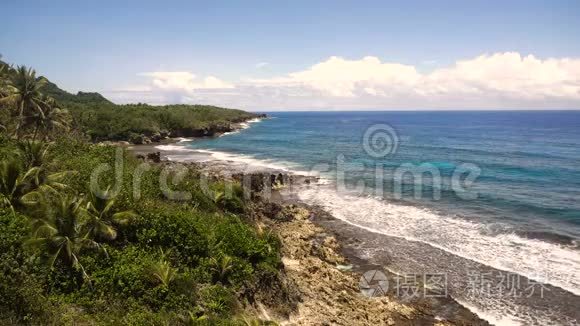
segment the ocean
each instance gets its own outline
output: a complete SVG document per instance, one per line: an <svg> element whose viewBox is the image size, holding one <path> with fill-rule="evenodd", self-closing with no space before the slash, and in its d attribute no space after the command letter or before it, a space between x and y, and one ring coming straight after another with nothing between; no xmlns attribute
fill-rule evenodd
<svg viewBox="0 0 580 326"><path fill-rule="evenodd" d="M215 158L320 175L321 183L300 190L298 196L307 203L319 205L338 219L358 229L362 238L366 233L388 237L390 241L367 243L359 251L370 260L383 254L398 273L434 270L452 274L451 294L459 301L496 324L577 324L580 290L580 116L579 111L425 111L403 112L378 112L272 112L269 119L251 123L251 127L221 137L181 142L179 146L204 152ZM548 294L512 298L506 294L483 296L466 292L466 278L470 271L465 267L512 274L547 285ZM428 254L440 256L444 264L420 256Z"/></svg>

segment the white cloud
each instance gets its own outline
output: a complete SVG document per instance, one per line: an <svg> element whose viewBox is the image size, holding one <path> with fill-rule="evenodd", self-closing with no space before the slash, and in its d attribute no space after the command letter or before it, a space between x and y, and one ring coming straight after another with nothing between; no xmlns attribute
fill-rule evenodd
<svg viewBox="0 0 580 326"><path fill-rule="evenodd" d="M139 75L152 78L152 83L155 87L166 90L181 90L189 92L199 89L221 89L234 88L234 86L213 76L208 76L199 81L196 76L190 72L180 71L176 71L168 72L164 71L162 72L148 72L139 74Z"/></svg>
<svg viewBox="0 0 580 326"><path fill-rule="evenodd" d="M384 62L375 57L366 57L359 60L349 60L338 57L332 57L303 71L291 73L286 76L264 80L253 80L260 85L290 86L301 85L321 91L329 96L338 97L358 97L361 92L377 96L391 97L395 95L402 96L432 96L448 95L453 96L470 95L497 95L535 99L542 99L553 97L580 99L580 59L554 59L540 60L531 55L523 58L519 53L501 53L492 55L484 55L468 60L459 61L452 67L435 70L427 74L420 74L414 66Z"/></svg>
<svg viewBox="0 0 580 326"><path fill-rule="evenodd" d="M267 79L248 79L232 84L211 76L199 80L191 72L155 72L140 74L151 78L151 92L168 93L173 101L178 93L186 100L251 109L295 109L299 108L366 109L372 108L421 109L441 108L456 109L485 108L580 108L580 58L559 58L539 59L532 55L525 56L512 52L480 55L471 59L457 61L454 65L424 73L419 72L414 66L392 62L384 62L376 57L368 56L355 61L335 56L329 58L306 69ZM224 94L224 89L231 89L235 90Z"/></svg>
<svg viewBox="0 0 580 326"><path fill-rule="evenodd" d="M260 62L255 64L255 68L259 69L264 68L270 65L270 63L266 62Z"/></svg>

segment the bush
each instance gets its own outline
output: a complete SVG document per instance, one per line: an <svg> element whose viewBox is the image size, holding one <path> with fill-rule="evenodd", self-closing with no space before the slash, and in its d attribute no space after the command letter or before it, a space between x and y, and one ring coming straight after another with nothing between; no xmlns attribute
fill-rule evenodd
<svg viewBox="0 0 580 326"><path fill-rule="evenodd" d="M240 186L234 187L234 197L217 199L201 191L198 171L191 171L174 189L191 192L193 198L187 202L171 201L165 198L158 187L160 168L155 166L142 174L139 201L133 198L133 174L140 162L124 152L122 181L113 207L114 211L133 210L139 216L126 225L116 225L118 236L114 239L101 239L99 245L107 251L81 250L78 254L91 282L86 281L78 270L57 262L51 271L22 248L22 244L29 238L31 217L25 216L24 210L17 210L16 216L0 209L0 264L3 277L0 281L0 323L43 322L101 324L186 324L203 315L209 324L232 324L229 320L236 312L236 293L243 293L248 284L263 284L264 280L275 281L281 263L279 253L280 245L277 237L257 232L241 215L246 209ZM50 160L47 165L49 172L74 170L76 174L67 177L64 183L69 187L58 191L81 197L88 195L91 174L96 167L103 163L114 166L117 149L111 146L91 145L80 140L62 139L51 145ZM163 261L173 272L169 282L152 282L148 268ZM8 155L14 148L14 141L0 140L0 157ZM100 185L103 190L114 182L114 173L105 173ZM214 194L226 191L223 183L212 181L209 185Z"/></svg>

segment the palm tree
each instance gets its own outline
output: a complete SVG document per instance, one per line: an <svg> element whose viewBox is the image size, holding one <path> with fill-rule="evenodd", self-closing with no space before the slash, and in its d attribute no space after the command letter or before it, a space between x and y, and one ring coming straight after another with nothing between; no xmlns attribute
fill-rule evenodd
<svg viewBox="0 0 580 326"><path fill-rule="evenodd" d="M111 198L109 188L102 193L98 194L92 192L86 205L86 210L88 214L87 228L93 237L101 237L107 240L112 240L116 238L117 234L116 228L129 223L138 216L133 212L128 210L126 211L115 212L114 207L115 203L115 199Z"/></svg>
<svg viewBox="0 0 580 326"><path fill-rule="evenodd" d="M58 193L42 193L42 200L38 202L42 207L38 210L39 214L32 222L32 231L30 239L25 242L25 246L34 249L40 253L41 257L47 261L49 267L53 269L56 262L61 262L63 265L81 272L85 280L90 280L87 273L80 261L81 254L86 250L91 249L106 252L104 248L88 234L84 223L84 218L83 199L76 197L72 197Z"/></svg>
<svg viewBox="0 0 580 326"><path fill-rule="evenodd" d="M10 207L14 214L15 208L21 208L26 204L31 205L36 203L38 198L36 192L40 189L62 189L67 187L60 181L65 177L74 173L73 171L67 171L56 173L49 173L44 167L44 163L48 149L46 144L39 142L28 142L18 144L19 150L14 157L0 163L0 203Z"/></svg>
<svg viewBox="0 0 580 326"><path fill-rule="evenodd" d="M17 144L18 152L15 153L16 155L21 157L24 162L26 168L40 167L45 163L47 156L49 148L49 144L43 142L31 141L22 141Z"/></svg>
<svg viewBox="0 0 580 326"><path fill-rule="evenodd" d="M166 259L166 254L161 249L161 256L160 260L151 264L147 267L146 272L150 280L154 283L163 285L164 287L168 287L170 283L174 280L177 275L177 269L173 268L170 263Z"/></svg>
<svg viewBox="0 0 580 326"><path fill-rule="evenodd" d="M0 63L0 109L4 109L2 101L2 99L6 97L8 93L7 87L8 71L8 66L4 64ZM0 124L0 129L3 131L7 131L6 125Z"/></svg>
<svg viewBox="0 0 580 326"><path fill-rule="evenodd" d="M22 159L25 169L27 169L31 179L29 179L30 183L29 191L35 190L42 186L47 187L61 189L66 188L66 185L59 182L67 176L77 173L73 171L66 171L49 174L45 166L47 159L50 145L43 142L26 140L28 141L18 142L18 150L15 154Z"/></svg>
<svg viewBox="0 0 580 326"><path fill-rule="evenodd" d="M21 197L29 190L31 181L37 173L37 169L24 170L18 160L14 158L7 160L0 163L0 203L9 207L15 215L15 208L20 207L21 202L20 201Z"/></svg>
<svg viewBox="0 0 580 326"><path fill-rule="evenodd" d="M233 261L232 257L224 254L219 253L218 258L214 257L210 258L210 267L213 272L213 283L221 282L221 283L225 284L229 282L228 278L234 268Z"/></svg>
<svg viewBox="0 0 580 326"><path fill-rule="evenodd" d="M0 104L9 104L15 107L17 111L18 119L15 131L15 136L19 137L21 131L21 127L24 122L26 117L34 114L45 115L42 108L44 104L42 95L40 91L46 84L47 80L44 78L37 78L35 70L28 68L25 66L18 66L13 75L8 82L8 94L0 100Z"/></svg>
<svg viewBox="0 0 580 326"><path fill-rule="evenodd" d="M46 139L49 134L61 131L68 131L70 124L70 115L67 110L59 108L55 100L44 95L41 99L43 104L41 113L37 112L25 120L25 124L32 125L34 126L34 130L32 139L35 140L39 131L42 131L42 135L41 139Z"/></svg>
<svg viewBox="0 0 580 326"><path fill-rule="evenodd" d="M0 98L7 96L8 88L7 90L9 68L7 65L0 63Z"/></svg>

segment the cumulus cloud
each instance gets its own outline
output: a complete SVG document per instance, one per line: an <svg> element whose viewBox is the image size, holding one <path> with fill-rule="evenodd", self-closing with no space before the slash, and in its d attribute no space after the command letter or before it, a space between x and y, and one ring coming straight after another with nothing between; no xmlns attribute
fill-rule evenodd
<svg viewBox="0 0 580 326"><path fill-rule="evenodd" d="M148 72L139 74L139 75L152 78L152 84L156 87L161 89L178 90L183 90L189 92L198 89L222 89L233 88L234 86L213 76L208 76L200 80L195 75L190 72L179 71L165 72Z"/></svg>
<svg viewBox="0 0 580 326"><path fill-rule="evenodd" d="M492 55L484 55L468 60L459 61L452 67L435 70L426 74L419 73L414 66L385 62L376 57L365 57L359 60L349 60L338 57L332 57L305 70L288 74L287 76L265 80L252 80L258 84L278 87L299 85L317 90L333 97L355 97L365 93L374 96L392 97L393 95L418 97L448 95L500 95L536 99L556 97L580 99L580 59L554 59L540 60L531 55L524 57L517 53L500 53Z"/></svg>
<svg viewBox="0 0 580 326"><path fill-rule="evenodd" d="M386 62L376 57L370 56L352 60L334 56L300 71L292 72L285 75L264 79L247 79L234 83L229 83L212 76L198 79L191 72L150 72L141 75L151 78L151 92L169 92L174 96L182 92L186 100L252 109L366 109L373 108L420 109L443 108L453 109L492 108L580 108L580 58L555 58L541 59L531 55L524 56L514 52L505 53L487 54L465 60L460 60L450 66L423 73L419 72L415 66L392 62ZM236 88L225 94L224 90Z"/></svg>

